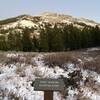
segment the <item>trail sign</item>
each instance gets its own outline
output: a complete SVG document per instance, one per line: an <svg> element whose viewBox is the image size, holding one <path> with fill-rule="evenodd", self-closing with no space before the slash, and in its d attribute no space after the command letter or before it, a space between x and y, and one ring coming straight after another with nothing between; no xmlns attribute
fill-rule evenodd
<svg viewBox="0 0 100 100"><path fill-rule="evenodd" d="M49 91L47 90L52 91L59 91L63 89L64 87L64 83L62 79L36 79L34 85L34 90L43 91Z"/></svg>
<svg viewBox="0 0 100 100"><path fill-rule="evenodd" d="M34 90L37 91L44 91L44 100L53 100L53 91L62 91L63 90L65 85L64 84L63 80L61 79L36 79L34 85Z"/></svg>

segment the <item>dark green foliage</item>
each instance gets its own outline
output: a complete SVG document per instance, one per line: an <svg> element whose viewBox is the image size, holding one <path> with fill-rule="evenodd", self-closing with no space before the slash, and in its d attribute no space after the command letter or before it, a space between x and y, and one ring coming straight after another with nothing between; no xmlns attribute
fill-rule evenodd
<svg viewBox="0 0 100 100"><path fill-rule="evenodd" d="M40 37L40 51L51 51L49 52L54 51L63 51L64 49L63 33L61 29L57 27L57 25L54 26L54 28L51 28L51 26L47 25L46 28L41 30Z"/></svg>
<svg viewBox="0 0 100 100"><path fill-rule="evenodd" d="M14 31L14 29L4 30L5 29L0 30L0 50L6 50L23 51L33 51L48 52L63 51L79 49L84 48L100 46L100 28L98 26L94 27L84 26L85 27L80 29L72 25L60 24L56 24L53 26L50 24L45 23L45 27L42 30L40 26L40 36L38 37L33 34L33 37L31 33L34 33L34 28L29 29L27 28L24 29L22 33ZM6 36L6 33L10 33L8 34Z"/></svg>
<svg viewBox="0 0 100 100"><path fill-rule="evenodd" d="M69 31L68 32L69 41L68 39L69 45L68 43L70 50L77 49L80 47L80 30L78 28L74 27L72 26L74 25L72 25L68 26Z"/></svg>
<svg viewBox="0 0 100 100"><path fill-rule="evenodd" d="M81 48L85 48L88 47L88 43L89 45L88 40L88 36L89 32L87 28L86 27L82 30L81 35Z"/></svg>
<svg viewBox="0 0 100 100"><path fill-rule="evenodd" d="M21 40L22 42L21 34L16 32L17 31L10 30L8 36L6 36L7 49L13 51L11 50L17 51L21 51L22 49L22 45Z"/></svg>
<svg viewBox="0 0 100 100"><path fill-rule="evenodd" d="M94 46L100 46L100 30L98 26L94 27L96 28L91 28L91 31L93 40Z"/></svg>
<svg viewBox="0 0 100 100"><path fill-rule="evenodd" d="M0 25L6 24L14 22L18 20L17 18L11 18L4 20L0 21Z"/></svg>
<svg viewBox="0 0 100 100"><path fill-rule="evenodd" d="M50 51L63 51L64 49L64 43L62 30L57 27L57 25L55 25L54 28L53 28L51 33L49 32L51 34L47 35L51 37L51 39L49 39L49 45L51 45Z"/></svg>
<svg viewBox="0 0 100 100"><path fill-rule="evenodd" d="M30 37L30 30L28 30L27 28L23 31L22 42L22 50L26 52L27 51L32 51L32 39Z"/></svg>
<svg viewBox="0 0 100 100"><path fill-rule="evenodd" d="M15 35L13 33L9 33L8 38L7 45L8 43L7 48L10 50L15 50L16 46L15 48Z"/></svg>
<svg viewBox="0 0 100 100"><path fill-rule="evenodd" d="M47 35L46 30L42 29L40 33L39 46L39 51L48 51L49 50L48 39L48 33Z"/></svg>
<svg viewBox="0 0 100 100"><path fill-rule="evenodd" d="M39 40L40 39L36 38L36 36L33 36L32 43L32 50L35 51L39 51Z"/></svg>
<svg viewBox="0 0 100 100"><path fill-rule="evenodd" d="M23 50L22 39L21 34L20 33L16 33L15 36L15 50L18 51L22 51Z"/></svg>
<svg viewBox="0 0 100 100"><path fill-rule="evenodd" d="M4 36L0 36L0 50L2 50L6 51L7 49L7 44L5 40L5 37Z"/></svg>

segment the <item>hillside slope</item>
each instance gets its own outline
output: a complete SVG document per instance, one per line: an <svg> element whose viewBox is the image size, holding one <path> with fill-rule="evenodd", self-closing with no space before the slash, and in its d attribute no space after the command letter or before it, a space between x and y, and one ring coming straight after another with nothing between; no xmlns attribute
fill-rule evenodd
<svg viewBox="0 0 100 100"><path fill-rule="evenodd" d="M7 30L12 29L16 31L20 31L20 33L23 29L24 31L24 28L30 28L28 29L33 28L35 29L35 32L32 33L36 34L37 32L37 35L41 26L43 28L46 23L52 24L52 27L55 23L59 25L60 24L61 26L61 24L65 25L63 24L69 24L67 25L72 24L75 26L79 28L83 28L85 26L90 26L95 27L97 24L100 28L100 24L95 22L95 21L90 20L83 18L75 18L71 16L67 15L59 14L55 13L51 13L47 12L40 15L36 16L25 15L21 15L13 18L11 18L5 20L1 20L0 23L0 30L4 30L2 29ZM9 31L6 32L9 33Z"/></svg>

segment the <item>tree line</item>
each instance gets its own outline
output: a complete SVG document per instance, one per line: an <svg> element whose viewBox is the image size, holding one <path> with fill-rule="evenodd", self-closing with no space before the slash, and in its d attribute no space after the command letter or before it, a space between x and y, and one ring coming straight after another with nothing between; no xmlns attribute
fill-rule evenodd
<svg viewBox="0 0 100 100"><path fill-rule="evenodd" d="M50 24L46 25L45 26L45 27L41 29L40 30L40 35L38 39L36 36L31 37L31 30L27 28L23 30L23 32L22 33L18 32L15 32L9 31L9 33L7 37L5 37L5 35L0 35L0 50L11 51L31 51L48 52L65 51L78 49L85 48L100 46L100 30L98 26L94 27L85 26L84 28L78 28L72 25L63 25L63 27L60 26L55 24L53 27ZM3 34L3 32L1 33Z"/></svg>
<svg viewBox="0 0 100 100"><path fill-rule="evenodd" d="M83 28L78 28L72 25L72 24L70 25L65 25L65 26L60 28L56 25L52 28L48 25L49 26L45 26L47 27L41 31L40 38L40 51L50 51L48 52L57 51L63 51L72 50L86 48L100 46L100 30L98 26L94 27L86 26Z"/></svg>

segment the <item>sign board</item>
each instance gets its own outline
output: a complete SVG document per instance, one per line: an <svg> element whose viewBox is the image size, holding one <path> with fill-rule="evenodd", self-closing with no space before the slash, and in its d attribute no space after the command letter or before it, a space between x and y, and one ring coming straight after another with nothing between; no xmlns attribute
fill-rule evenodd
<svg viewBox="0 0 100 100"><path fill-rule="evenodd" d="M34 90L39 91L62 91L60 90L64 89L64 83L62 79L36 79L34 85Z"/></svg>

